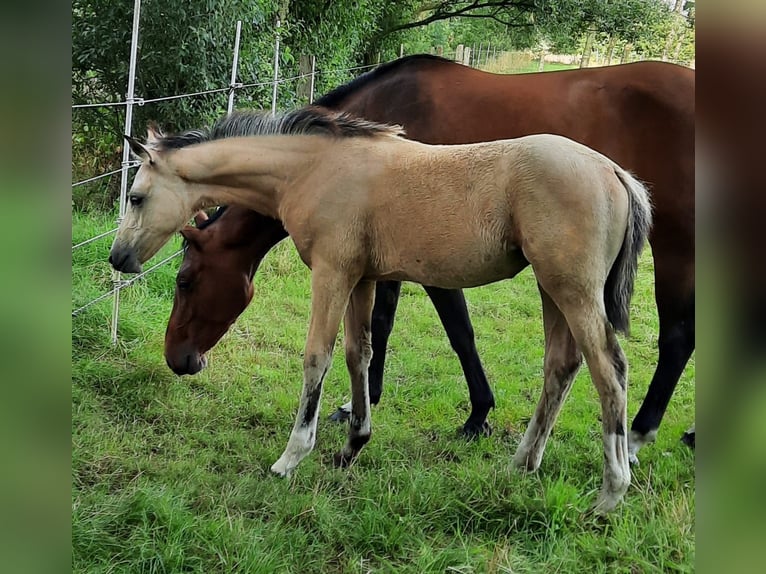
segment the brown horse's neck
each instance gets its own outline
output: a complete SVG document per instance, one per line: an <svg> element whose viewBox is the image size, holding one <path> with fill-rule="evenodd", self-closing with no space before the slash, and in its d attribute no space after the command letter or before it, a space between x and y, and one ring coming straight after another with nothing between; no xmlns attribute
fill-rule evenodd
<svg viewBox="0 0 766 574"><path fill-rule="evenodd" d="M232 206L232 216L236 224L232 226L228 240L230 244L242 249L245 255L245 261L250 270L251 278L265 256L275 245L288 236L287 232L280 221L253 211Z"/></svg>
<svg viewBox="0 0 766 574"><path fill-rule="evenodd" d="M177 175L188 183L190 192L194 195L195 211L214 205L238 205L272 218L278 218L282 190L298 175L308 172L327 143L319 136L292 135L288 136L266 136L217 140L181 149L173 154L171 161Z"/></svg>

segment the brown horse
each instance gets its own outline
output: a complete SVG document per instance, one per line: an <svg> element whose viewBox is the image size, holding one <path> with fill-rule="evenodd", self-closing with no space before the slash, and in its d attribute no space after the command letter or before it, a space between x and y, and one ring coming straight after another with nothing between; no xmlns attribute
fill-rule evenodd
<svg viewBox="0 0 766 574"><path fill-rule="evenodd" d="M347 111L370 120L403 125L409 138L429 143L467 143L547 132L561 134L594 148L632 171L651 187L655 214L650 240L655 264L655 292L660 322L658 365L642 405L632 423L629 440L632 460L641 446L653 440L682 371L694 347L694 71L677 65L655 62L539 74L499 75L486 73L431 56L410 56L385 64L317 100L317 105ZM198 262L217 271L210 277L187 270L199 286L211 280L217 288L205 297L204 316L194 311L194 307L176 298L166 337L166 356L176 372L195 372L201 367L204 353L215 343L250 301L225 285L239 285L240 269L251 270L252 262L240 259L240 265L227 270L214 236L207 244L212 253ZM495 403L479 359L464 299L459 291L426 287L462 365L469 388L472 410L463 430L470 435L486 430L486 416ZM383 280L377 284L372 330L373 354L369 376L371 403L380 399L387 341L393 325L401 282ZM278 222L257 221L258 228L244 229L252 217L240 209L226 215L227 225L235 225L235 231L215 230L215 237L239 233L243 244L251 240L257 249L261 241L257 233L266 233L268 239L282 228ZM223 318L214 322L205 318L212 314Z"/></svg>
<svg viewBox="0 0 766 574"><path fill-rule="evenodd" d="M288 445L271 470L284 477L313 449L323 380L329 367L340 321L344 320L346 361L351 381L352 410L347 444L336 456L337 465L349 465L369 439L371 430L367 375L371 353L370 330L376 280L405 280L452 289L478 286L514 276L529 264L533 269L542 299L545 330L544 388L535 414L513 459L517 467L537 470L553 425L584 355L601 402L604 455L603 484L594 510L605 513L618 505L630 483L626 411L627 363L614 331L626 331L638 257L650 228L651 216L647 190L627 172L605 156L567 138L546 134L475 144L435 146L400 138L400 129L310 107L281 116L238 114L224 118L212 131L225 136L218 140L199 130L165 138L151 130L145 146L128 137L132 150L142 161L130 191L128 210L118 229L109 258L114 268L135 273L198 210L214 204L236 203L283 222L304 263L311 269L311 315L304 357L304 381L301 402ZM243 123L260 137L235 137Z"/></svg>

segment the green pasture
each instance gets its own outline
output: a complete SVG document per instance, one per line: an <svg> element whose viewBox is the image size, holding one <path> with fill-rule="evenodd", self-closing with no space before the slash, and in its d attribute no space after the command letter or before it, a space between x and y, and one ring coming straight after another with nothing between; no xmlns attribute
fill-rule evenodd
<svg viewBox="0 0 766 574"><path fill-rule="evenodd" d="M72 521L73 571L93 573L338 573L395 572L400 573L689 572L695 569L695 455L678 440L694 419L694 363L688 365L665 418L657 443L644 449L624 503L606 520L585 514L601 483L602 455L599 401L586 368L582 369L552 435L539 473L525 475L511 469L510 461L541 391L543 343L539 295L529 268L512 280L466 291L479 348L498 406L490 413L493 435L469 443L455 433L468 415L468 395L462 372L426 294L418 285L405 284L389 349L382 402L373 409L373 437L351 469L333 469L332 454L344 444L345 428L326 419L350 394L340 344L325 385L316 448L288 480L270 475L269 468L285 447L297 407L301 384L302 351L309 313L309 274L287 240L269 254L256 277L255 301L208 357L209 367L194 377L176 377L165 365L162 346L179 258L122 292L118 345L110 342L111 298L90 307L72 319ZM652 261L648 250L642 259L633 306L631 337L621 339L630 363L629 418L636 412L656 365L657 319L653 301ZM73 252L73 310L110 288L109 237ZM73 242L78 242L114 227L113 217L73 214ZM179 249L176 239L154 261Z"/></svg>

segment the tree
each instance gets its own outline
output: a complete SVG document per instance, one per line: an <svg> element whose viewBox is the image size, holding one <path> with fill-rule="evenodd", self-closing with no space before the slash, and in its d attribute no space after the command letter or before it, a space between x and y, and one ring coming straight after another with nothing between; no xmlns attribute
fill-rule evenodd
<svg viewBox="0 0 766 574"><path fill-rule="evenodd" d="M208 0L204 2L188 2L180 0L146 0L142 3L136 79L136 95L144 99L149 99L226 87L229 81L236 19L242 20L247 31L242 38L241 76L248 78L264 77L270 66L257 56L268 51L273 43L273 8L268 0ZM104 0L73 0L72 64L73 70L73 99L75 103L96 99L124 100L127 81L133 3ZM200 122L209 119L212 101L219 102L219 109L225 104L225 96L173 100L134 109L138 125L149 119L166 118L182 118L192 122ZM112 121L110 128L122 129Z"/></svg>
<svg viewBox="0 0 766 574"><path fill-rule="evenodd" d="M431 46L488 41L502 49L540 47L561 52L571 52L587 30L593 30L593 41L615 46L618 40L632 42L645 54L652 54L660 44L672 58L693 53L693 2L685 2L685 21L669 42L666 15L672 11L660 0L405 0L394 2L366 0L143 0L135 96L146 100L228 88L236 20L243 20L238 78L242 82L263 84L237 92L238 106L270 107L276 18L280 15L280 78L299 76L299 55L316 55L319 71L314 92L324 93L351 78L350 68L398 56L400 43L408 43L410 50L428 51ZM124 101L127 83L133 2L102 0L73 0L72 61L72 103ZM87 176L119 167L124 117L122 106L77 110L73 116L73 174ZM150 120L158 120L166 130L186 129L206 124L225 110L226 93L219 93L147 104L134 108L134 125L137 132ZM279 90L279 108L305 104L292 89ZM97 156L110 158L97 167L80 163Z"/></svg>
<svg viewBox="0 0 766 574"><path fill-rule="evenodd" d="M252 82L270 77L270 59L262 56L273 52L273 9L271 0L210 0L190 2L179 0L143 0L141 13L135 95L146 100L223 88L229 84L236 19L242 19L245 29L241 39L240 77ZM72 99L74 104L125 101L127 87L133 12L133 2L102 0L73 0L72 59ZM87 176L119 167L124 119L124 106L105 107L73 111L73 176ZM212 94L135 106L133 126L140 134L149 120L156 120L170 130L203 125L226 109L226 93ZM268 97L268 88L254 88L247 93L248 97L265 102ZM104 158L98 165L82 164L90 157ZM100 182L93 195L105 196ZM109 190L114 197L117 182L115 178ZM89 188L85 187L77 193L87 193Z"/></svg>
<svg viewBox="0 0 766 574"><path fill-rule="evenodd" d="M530 47L543 35L551 49L564 52L571 51L582 36L590 31L593 42L601 36L620 38L624 41L633 42L670 12L663 0L440 0L433 1L423 0L419 2L404 2L407 8L392 13L390 18L381 21L379 29L370 40L367 52L379 50L390 36L446 20L455 21L473 20L501 25L513 38L518 47Z"/></svg>

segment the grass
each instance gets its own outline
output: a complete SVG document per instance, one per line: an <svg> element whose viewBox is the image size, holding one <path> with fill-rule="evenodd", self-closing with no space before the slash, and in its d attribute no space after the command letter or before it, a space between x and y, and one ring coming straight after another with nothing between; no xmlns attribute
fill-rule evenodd
<svg viewBox="0 0 766 574"><path fill-rule="evenodd" d="M545 71L558 71L572 69L578 69L578 65L553 62L545 62L542 71L539 66L539 57L534 56L530 53L517 51L513 52L505 51L499 53L488 59L479 68L485 71L498 74L523 73L531 73Z"/></svg>
<svg viewBox="0 0 766 574"><path fill-rule="evenodd" d="M541 392L542 335L539 299L530 269L513 280L466 291L483 362L498 402L490 417L494 435L469 443L455 435L468 413L467 391L462 374L433 309L420 286L405 284L390 345L383 399L373 411L373 437L352 469L333 469L331 456L343 443L346 429L326 419L349 395L343 358L337 353L325 386L316 448L287 481L270 475L269 467L281 454L292 426L301 384L301 355L308 318L309 275L287 241L269 254L256 278L254 302L209 356L209 368L194 377L176 377L166 368L161 349L178 259L126 290L122 296L119 345L109 341L110 300L92 305L72 320L72 536L74 572L180 572L350 572L517 572L689 572L694 570L695 475L693 454L677 440L694 418L694 363L689 364L668 410L657 443L644 449L624 504L606 520L584 514L601 482L602 461L598 398L583 368L552 435L539 473L524 475L512 470L509 461ZM643 256L632 311L632 336L622 341L630 362L629 418L636 412L656 364L657 317L653 306L651 256ZM107 256L109 237L73 253L73 309L110 288ZM110 229L115 218L74 215L74 242Z"/></svg>

